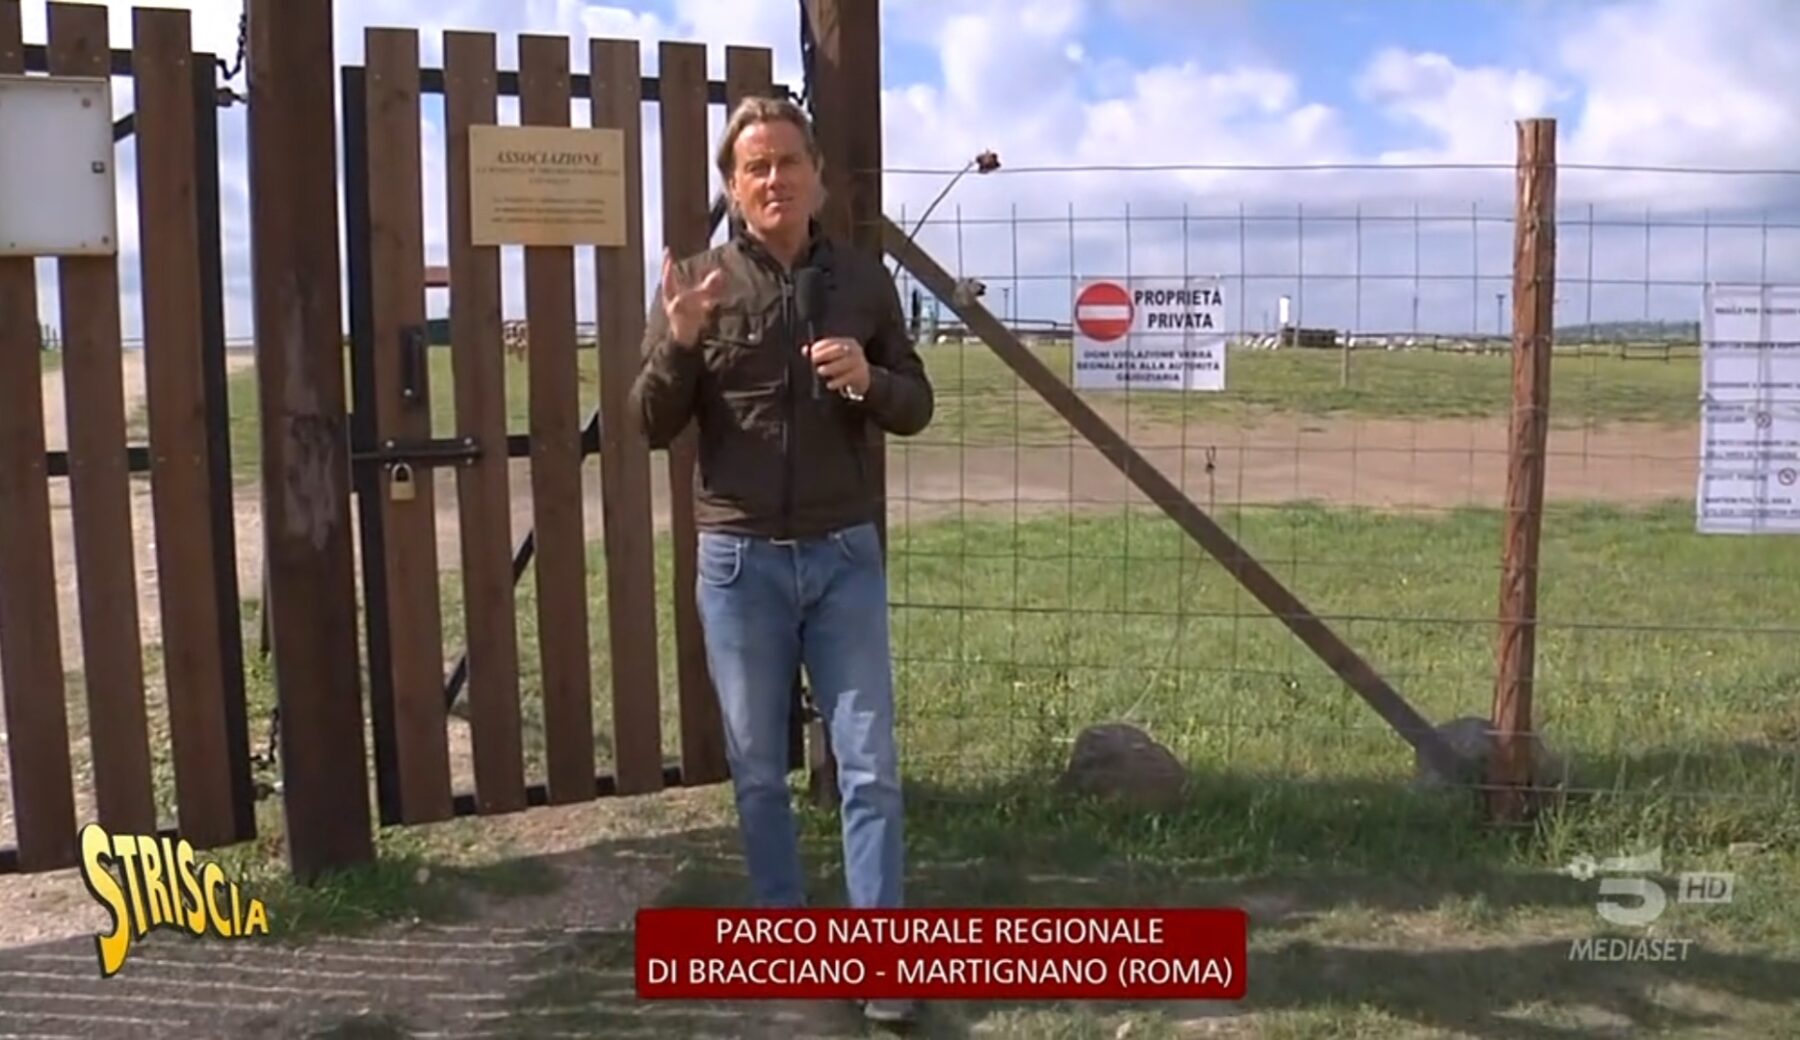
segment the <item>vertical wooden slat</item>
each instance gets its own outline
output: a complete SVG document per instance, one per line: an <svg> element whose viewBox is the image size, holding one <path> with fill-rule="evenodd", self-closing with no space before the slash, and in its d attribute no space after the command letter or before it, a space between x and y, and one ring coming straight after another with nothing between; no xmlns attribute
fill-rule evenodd
<svg viewBox="0 0 1800 1040"><path fill-rule="evenodd" d="M180 828L185 838L209 847L237 839L217 601L211 593L217 582L211 496L230 492L212 485L202 353L201 253L195 197L197 188L190 14L181 10L139 9L134 12L135 110L147 395L165 669Z"/></svg>
<svg viewBox="0 0 1800 1040"><path fill-rule="evenodd" d="M475 247L471 236L468 132L471 125L497 123L496 37L488 32L451 31L444 33L451 331L458 434L476 439L481 458L458 470L471 720L477 808L483 813L512 811L526 807L520 728L519 655L515 626L502 333L499 247Z"/></svg>
<svg viewBox="0 0 1800 1040"><path fill-rule="evenodd" d="M747 97L767 95L772 91L772 53L768 48L730 45L726 49L726 96L728 108L734 108Z"/></svg>
<svg viewBox="0 0 1800 1040"><path fill-rule="evenodd" d="M0 257L0 505L0 672L20 868L30 871L58 868L77 862L76 826L48 491L35 269L30 258ZM20 73L24 70L21 10L16 0L0 0L0 73Z"/></svg>
<svg viewBox="0 0 1800 1040"><path fill-rule="evenodd" d="M671 507L671 533L674 549L675 613L681 718L682 774L684 784L713 783L728 778L722 724L707 664L695 593L697 535L693 500L697 429L691 424L668 449ZM664 41L659 46L659 61L664 241L679 259L707 249L710 217L706 50L704 44Z"/></svg>
<svg viewBox="0 0 1800 1040"><path fill-rule="evenodd" d="M150 766L129 479L127 468L117 257L68 257L57 261L64 342L63 376L69 457L69 485L77 567L84 669L97 813L104 826L141 832L155 827L156 816ZM109 72L108 14L104 7L55 3L48 6L48 64L52 74L106 77Z"/></svg>
<svg viewBox="0 0 1800 1040"><path fill-rule="evenodd" d="M552 805L595 798L595 763L582 486L574 263L571 247L525 247L533 501L536 544L535 561L547 760L547 799ZM520 122L526 125L565 127L570 126L570 42L566 36L526 35L520 37Z"/></svg>
<svg viewBox="0 0 1800 1040"><path fill-rule="evenodd" d="M249 0L249 160L257 366L263 434L263 477L275 671L279 700L285 819L291 870L305 884L327 871L373 859L366 748L364 743L350 495L350 466L340 285L333 3L295 3L290 0Z"/></svg>
<svg viewBox="0 0 1800 1040"><path fill-rule="evenodd" d="M651 472L648 443L639 426L629 418L629 389L640 362L646 299L643 259L642 103L640 43L627 38L591 41L592 124L623 131L627 245L597 249L598 339L600 370L601 466L615 756L614 771L619 794L653 793L663 787L662 741Z"/></svg>
<svg viewBox="0 0 1800 1040"><path fill-rule="evenodd" d="M728 114L747 98L770 94L772 85L772 53L769 49L730 45L726 47L725 83ZM806 727L800 671L796 669L793 698L788 729L790 769L798 769L806 762ZM815 720L812 725L815 746L822 746L824 727L822 721Z"/></svg>
<svg viewBox="0 0 1800 1040"><path fill-rule="evenodd" d="M1492 712L1497 745L1488 765L1488 806L1496 820L1518 820L1531 801L1525 788L1533 781L1532 728L1539 562L1551 384L1555 278L1556 122L1552 119L1528 119L1517 123L1516 215L1514 253L1514 326L1512 400L1506 493L1507 507L1502 548L1496 683Z"/></svg>
<svg viewBox="0 0 1800 1040"><path fill-rule="evenodd" d="M428 439L431 435L429 360L425 347L425 313L419 36L413 29L368 29L365 38L370 283L377 440ZM388 628L394 735L400 821L412 823L446 819L452 812L436 528L435 483L430 469L416 469L410 475L414 498L400 502L390 494L391 470L381 480L387 616L376 621ZM407 337L417 335L420 346L412 357Z"/></svg>
<svg viewBox="0 0 1800 1040"><path fill-rule="evenodd" d="M881 197L882 138L879 6L838 0L809 0L804 10L812 22L817 48L813 87L817 93L816 132L825 157L827 202L820 218L828 233L841 241L881 257L883 213ZM871 423L866 429L866 464L881 507L876 513L876 525L884 557L887 549L885 435ZM817 728L810 785L815 801L834 805L837 797L836 766L825 727Z"/></svg>

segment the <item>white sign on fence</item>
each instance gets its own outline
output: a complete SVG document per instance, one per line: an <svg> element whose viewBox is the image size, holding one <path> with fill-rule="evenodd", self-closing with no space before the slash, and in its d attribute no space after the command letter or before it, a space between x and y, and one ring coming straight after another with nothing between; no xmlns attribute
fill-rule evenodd
<svg viewBox="0 0 1800 1040"><path fill-rule="evenodd" d="M1714 286L1708 286L1702 321L1702 442L1697 499L1697 527L1701 533L1800 533L1800 286Z"/></svg>
<svg viewBox="0 0 1800 1040"><path fill-rule="evenodd" d="M0 75L0 257L114 256L118 251L111 85L105 77Z"/></svg>
<svg viewBox="0 0 1800 1040"><path fill-rule="evenodd" d="M1218 278L1136 278L1091 280L1078 286L1073 300L1074 330L1074 385L1080 389L1145 389L1187 391L1220 391L1225 388L1226 344L1224 295Z"/></svg>

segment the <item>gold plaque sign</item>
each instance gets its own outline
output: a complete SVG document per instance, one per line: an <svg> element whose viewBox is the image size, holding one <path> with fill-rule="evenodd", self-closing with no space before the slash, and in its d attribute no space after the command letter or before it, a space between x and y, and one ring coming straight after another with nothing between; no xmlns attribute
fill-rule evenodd
<svg viewBox="0 0 1800 1040"><path fill-rule="evenodd" d="M470 127L470 193L472 242L478 246L624 246L626 242L623 133L619 129L478 125Z"/></svg>

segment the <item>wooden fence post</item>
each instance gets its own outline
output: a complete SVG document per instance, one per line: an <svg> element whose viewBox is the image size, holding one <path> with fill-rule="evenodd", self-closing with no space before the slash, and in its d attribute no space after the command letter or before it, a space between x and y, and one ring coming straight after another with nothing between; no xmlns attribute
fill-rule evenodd
<svg viewBox="0 0 1800 1040"><path fill-rule="evenodd" d="M882 126L880 40L880 5L878 0L809 0L807 6L817 50L814 73L815 129L824 158L827 201L822 222L830 235L883 257ZM828 806L837 803L836 763L829 744L829 726L824 721L814 724L809 789L815 803ZM868 450L868 472L875 483L882 506L877 523L884 555L887 547L885 437L872 427Z"/></svg>
<svg viewBox="0 0 1800 1040"><path fill-rule="evenodd" d="M1487 770L1489 814L1500 821L1520 817L1530 801L1523 789L1534 780L1532 705L1535 659L1539 550L1544 492L1554 317L1555 271L1555 120L1534 118L1517 123L1512 409L1509 435L1505 530L1502 548L1497 676L1491 720L1497 742Z"/></svg>
<svg viewBox="0 0 1800 1040"><path fill-rule="evenodd" d="M248 119L257 368L262 416L263 475L275 672L281 722L284 799L290 863L296 878L306 883L325 871L374 858L361 707L349 489L350 475L337 227L336 66L332 0L249 0L247 67L251 98Z"/></svg>

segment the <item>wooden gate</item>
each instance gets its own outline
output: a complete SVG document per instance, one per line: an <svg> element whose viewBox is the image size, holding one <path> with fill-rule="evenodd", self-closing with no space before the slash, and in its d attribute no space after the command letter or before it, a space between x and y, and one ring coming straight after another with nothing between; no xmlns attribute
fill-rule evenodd
<svg viewBox="0 0 1800 1040"><path fill-rule="evenodd" d="M341 70L354 412L351 423L379 814L383 824L405 824L721 781L727 777L722 731L705 664L694 598L693 449L688 438L667 455L672 577L659 595L652 455L626 408L629 387L638 367L647 301L642 213L643 105L654 102L660 118L663 240L682 256L708 247L724 210L709 195L709 109L772 90L770 51L728 46L724 82L708 81L704 44L660 42L656 77L644 76L638 40L589 40L585 74L573 74L572 41L566 36L521 35L517 71L498 68L494 33L446 32L443 68L422 67L416 31L373 28L365 36L365 64ZM469 128L502 123L502 98L517 98L519 125L616 128L624 138L627 245L581 248L594 258L592 279L578 279L576 247L523 246L523 349L508 351L503 262L514 247L476 246L471 230ZM447 258L427 256L421 125L441 96ZM673 627L674 718L665 717L663 635ZM432 336L431 293L448 292L448 336ZM583 473L595 454L602 509L595 518L584 493ZM470 791L456 769L458 715L466 716ZM590 292L596 319L593 341L584 341L576 302ZM674 727L680 738L665 756L665 735ZM440 535L454 516L455 539Z"/></svg>
<svg viewBox="0 0 1800 1040"><path fill-rule="evenodd" d="M246 725L226 395L226 351L222 293L215 57L192 51L188 11L137 8L132 12L130 49L113 50L106 5L49 4L47 45L25 45L18 0L0 0L0 76L33 73L132 83L135 109L114 124L114 141L134 143L136 201L147 443L128 443L120 283L128 275L119 255L58 257L61 379L68 450L48 451L42 377L34 256L0 255L0 692L16 845L0 849L0 873L57 869L76 863L78 828L91 821L125 834L177 833L204 849L254 837L254 804ZM148 473L153 550L142 548L133 531L133 477ZM142 574L154 567L161 637L145 639ZM78 619L66 617L57 563L73 563ZM65 654L63 631L78 622L77 658ZM72 554L57 548L66 522ZM58 518L65 488L68 517ZM160 678L149 657L161 656Z"/></svg>

